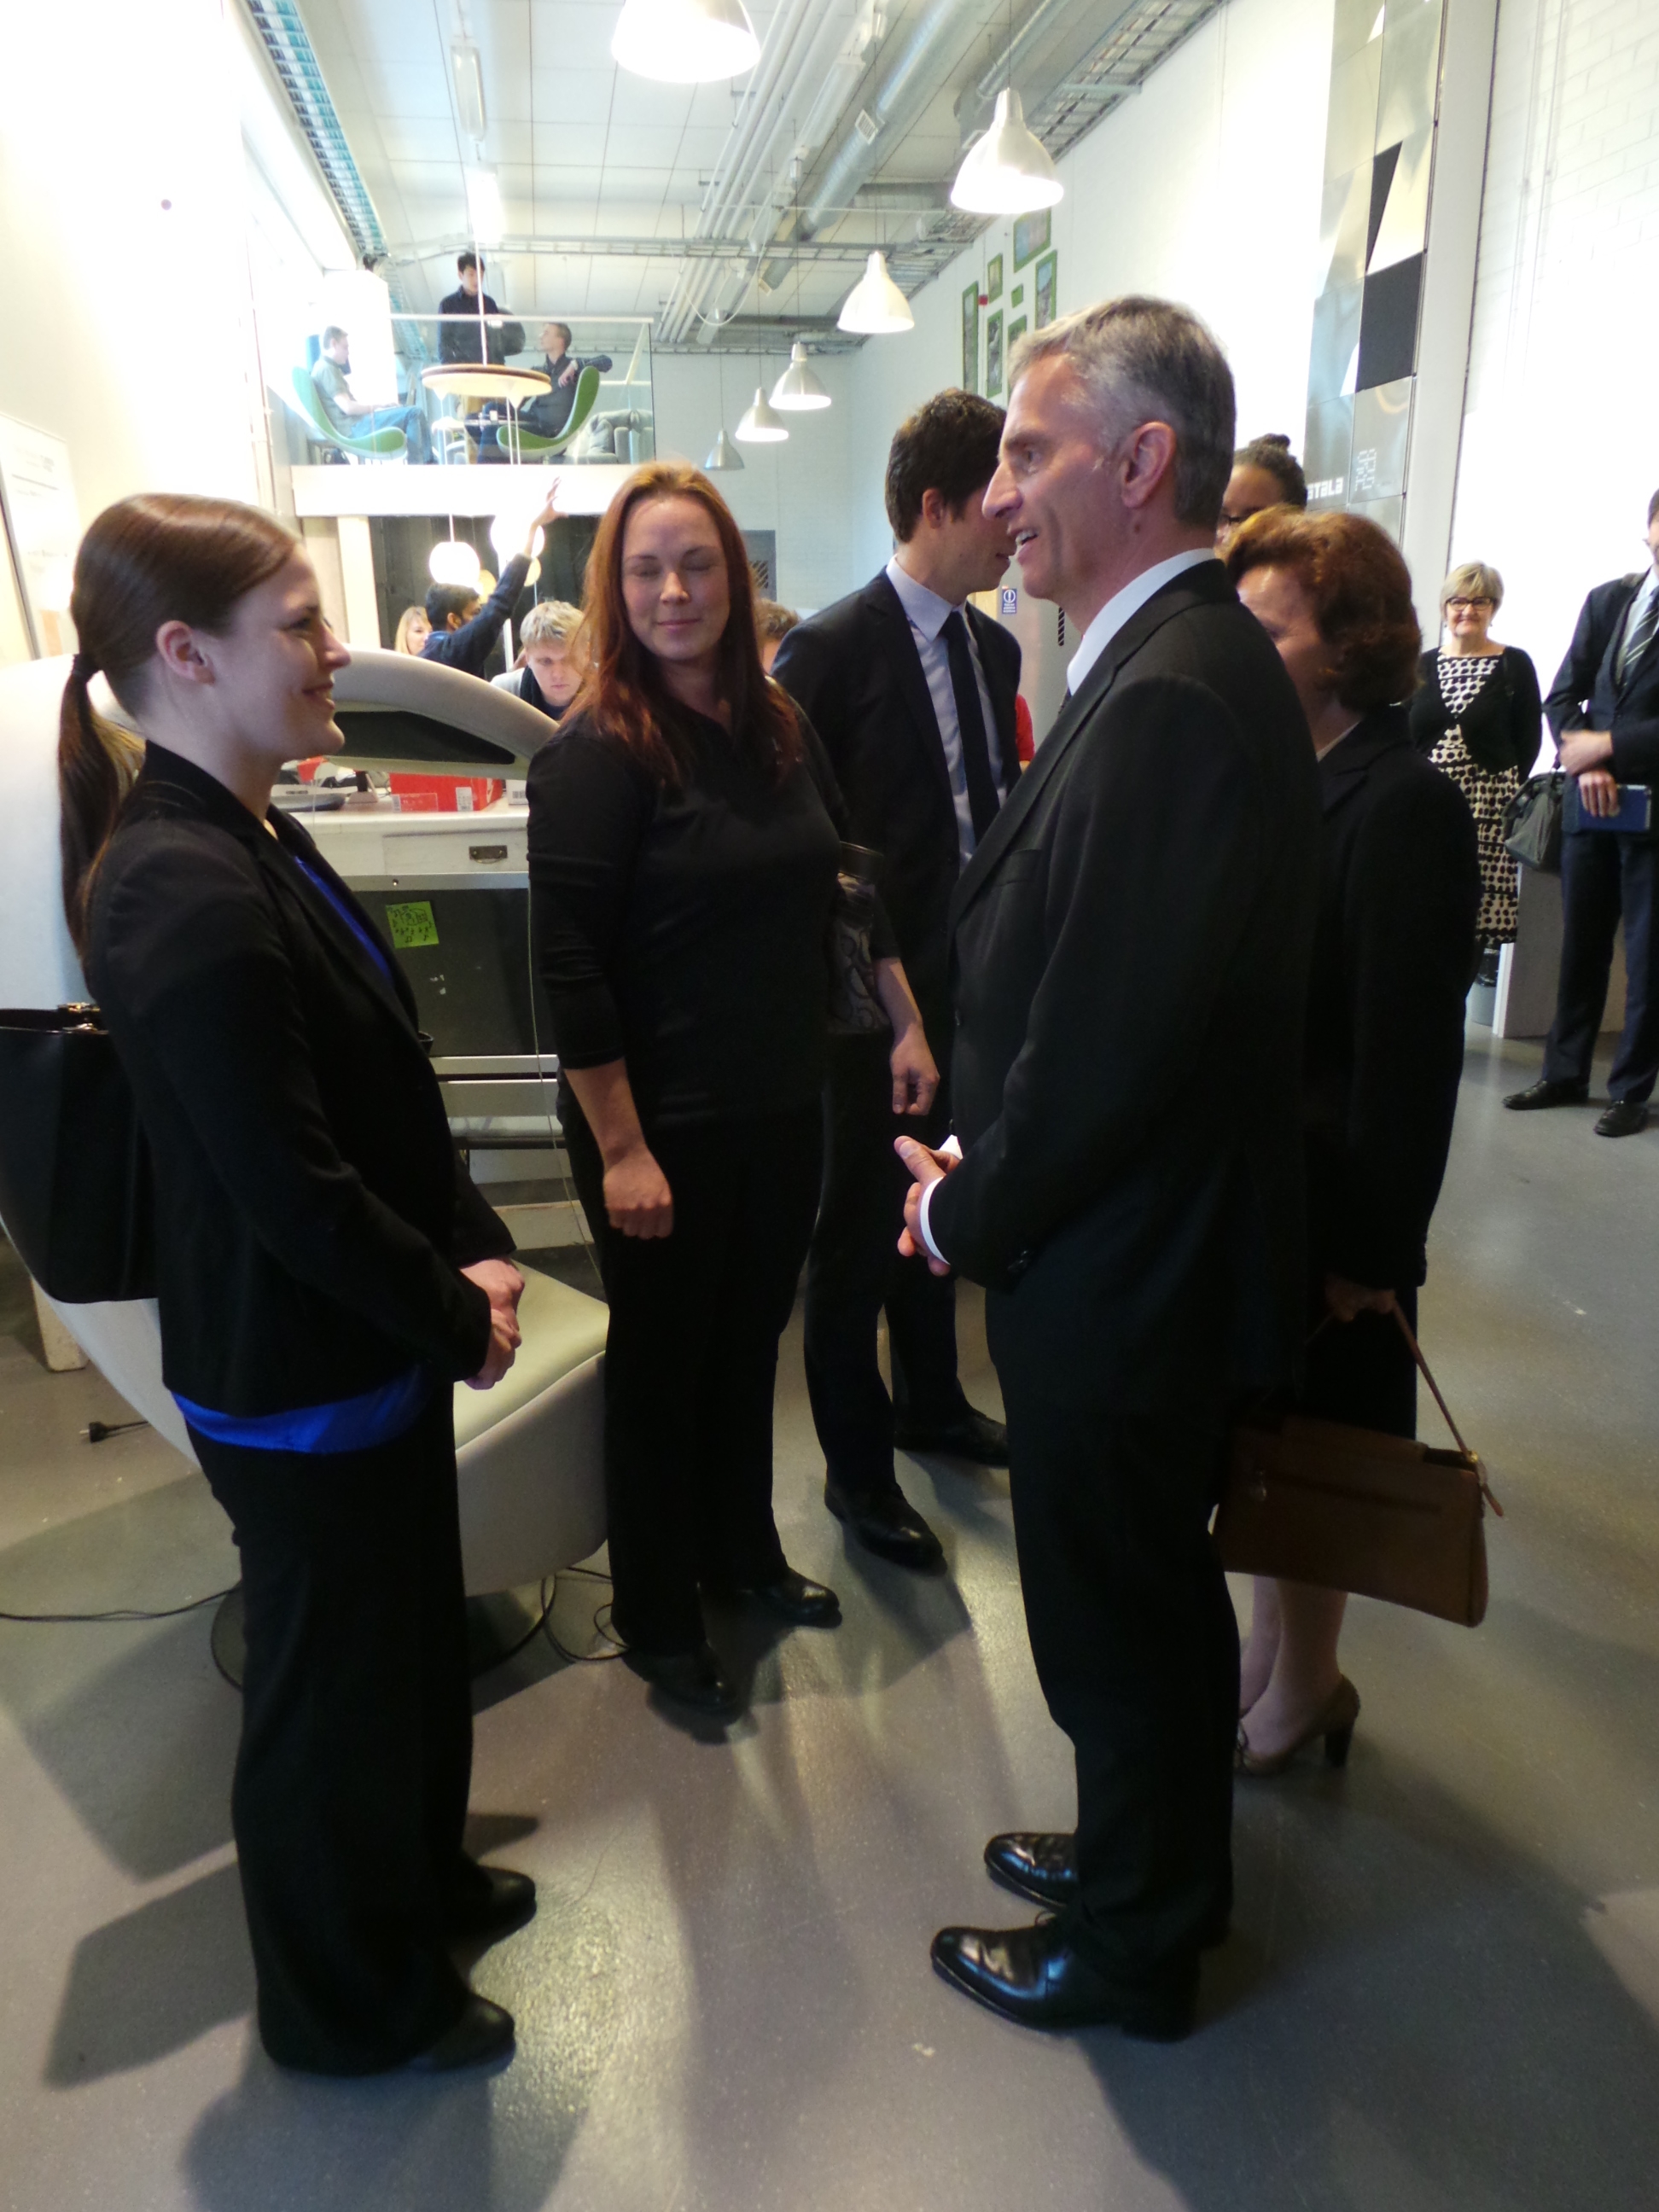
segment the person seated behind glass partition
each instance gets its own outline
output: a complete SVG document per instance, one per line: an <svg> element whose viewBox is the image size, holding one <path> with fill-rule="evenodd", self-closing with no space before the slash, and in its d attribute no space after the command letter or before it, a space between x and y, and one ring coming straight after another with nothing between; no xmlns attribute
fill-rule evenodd
<svg viewBox="0 0 1659 2212"><path fill-rule="evenodd" d="M439 358L443 363L501 363L525 347L523 325L506 319L497 302L482 289L483 262L470 249L457 257L458 288L439 301L440 316L468 319L443 321L439 331ZM489 319L481 331L479 317Z"/></svg>
<svg viewBox="0 0 1659 2212"><path fill-rule="evenodd" d="M359 439L376 430L391 428L403 432L410 461L420 463L429 460L429 436L424 416L416 405L378 406L353 396L349 382L349 335L338 325L329 325L321 333L319 355L310 373L325 416L344 439Z"/></svg>
<svg viewBox="0 0 1659 2212"><path fill-rule="evenodd" d="M611 357L603 353L580 358L571 353L572 334L569 325L550 320L542 326L538 340L544 349L543 368L550 380L550 390L532 398L520 412L521 424L541 437L555 437L563 431L569 420L581 371L590 366L604 374L614 367Z"/></svg>
<svg viewBox="0 0 1659 2212"><path fill-rule="evenodd" d="M520 664L490 679L495 687L504 689L557 722L566 713L579 690L586 664L578 640L582 619L580 609L567 602L543 599L532 609L520 631Z"/></svg>

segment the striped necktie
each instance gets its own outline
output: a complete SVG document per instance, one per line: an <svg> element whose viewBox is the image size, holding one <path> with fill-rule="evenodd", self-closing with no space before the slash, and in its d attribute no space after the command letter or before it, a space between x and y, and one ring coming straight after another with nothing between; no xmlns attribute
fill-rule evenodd
<svg viewBox="0 0 1659 2212"><path fill-rule="evenodd" d="M1644 588L1645 599L1638 592L1639 611L1636 601L1632 601L1632 617L1619 651L1614 671L1616 683L1622 687L1633 666L1640 659L1659 625L1659 580L1650 577Z"/></svg>

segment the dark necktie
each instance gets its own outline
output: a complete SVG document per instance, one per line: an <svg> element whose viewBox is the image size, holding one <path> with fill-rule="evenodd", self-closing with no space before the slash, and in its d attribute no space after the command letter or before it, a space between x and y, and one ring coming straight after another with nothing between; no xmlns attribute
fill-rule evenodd
<svg viewBox="0 0 1659 2212"><path fill-rule="evenodd" d="M959 611L953 611L943 627L947 651L975 846L996 817L1000 803L997 787L992 770L984 720L964 617Z"/></svg>
<svg viewBox="0 0 1659 2212"><path fill-rule="evenodd" d="M1615 681L1622 685L1651 641L1659 624L1659 588L1649 592L1645 605L1632 623L1620 648L1615 670Z"/></svg>

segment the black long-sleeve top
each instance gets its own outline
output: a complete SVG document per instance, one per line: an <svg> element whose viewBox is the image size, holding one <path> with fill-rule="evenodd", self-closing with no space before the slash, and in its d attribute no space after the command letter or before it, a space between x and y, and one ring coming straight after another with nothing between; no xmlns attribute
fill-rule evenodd
<svg viewBox="0 0 1659 2212"><path fill-rule="evenodd" d="M456 631L432 630L420 655L475 676L482 676L501 631L528 580L529 557L520 554L507 563L497 586L477 615Z"/></svg>
<svg viewBox="0 0 1659 2212"><path fill-rule="evenodd" d="M1540 744L1542 709L1537 674L1528 655L1519 648L1505 646L1499 655L1500 665L1460 714L1448 704L1440 689L1438 653L1432 650L1423 653L1419 666L1419 684L1408 706L1410 735L1418 751L1430 753L1451 726L1457 726L1470 755L1480 767L1494 775L1514 767L1523 777L1530 773Z"/></svg>
<svg viewBox="0 0 1659 2212"><path fill-rule="evenodd" d="M550 1003L556 1051L564 1067L580 1069L623 1060L646 1129L786 1111L813 1102L825 1078L829 973L826 945L846 811L826 757L810 726L804 728L807 757L779 784L738 749L719 723L686 713L692 763L683 789L663 787L621 742L602 733L585 713L570 716L528 771L529 854L535 958ZM872 949L877 957L894 957L890 929L878 908Z"/></svg>

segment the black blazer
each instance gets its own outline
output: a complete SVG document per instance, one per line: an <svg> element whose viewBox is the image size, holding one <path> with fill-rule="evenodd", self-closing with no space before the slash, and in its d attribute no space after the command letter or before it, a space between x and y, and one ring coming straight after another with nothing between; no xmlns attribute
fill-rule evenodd
<svg viewBox="0 0 1659 2212"><path fill-rule="evenodd" d="M1168 582L1122 629L1090 672L963 875L952 903L952 982L958 1012L952 1095L965 1158L930 1201L933 1240L963 1273L1028 1297L1042 1278L1061 1310L1084 1300L1097 1320L1102 1376L1082 1387L1146 1399L1224 1327L1237 1379L1274 1383L1289 1375L1300 1335L1304 1276L1300 1091L1306 981L1317 893L1319 818L1314 758L1304 718L1281 661L1216 561Z"/></svg>
<svg viewBox="0 0 1659 2212"><path fill-rule="evenodd" d="M461 1167L420 1035L413 995L377 931L296 822L273 810L274 839L222 785L191 764L154 745L95 881L88 974L135 1093L154 1164L164 1380L193 1401L231 1415L257 1415L347 1399L387 1382L418 1360L449 1381L471 1376L483 1364L489 1336L489 1300L458 1268L513 1249L512 1239ZM289 855L302 855L386 952L394 981L386 977Z"/></svg>
<svg viewBox="0 0 1659 2212"><path fill-rule="evenodd" d="M1621 687L1614 681L1613 666L1627 612L1647 573L1644 570L1599 586L1590 592L1581 611L1571 645L1544 705L1557 741L1569 732L1588 726L1610 731L1613 737L1612 771L1621 782L1659 783L1659 639L1650 642Z"/></svg>
<svg viewBox="0 0 1659 2212"><path fill-rule="evenodd" d="M1318 763L1324 830L1320 902L1310 988L1304 1086L1310 1273L1316 1283L1330 1272L1370 1287L1405 1290L1425 1279L1425 1237L1445 1170L1463 1060L1465 1000L1473 967L1480 880L1474 824L1467 802L1454 784L1413 749L1405 710L1387 707L1369 715Z"/></svg>
<svg viewBox="0 0 1659 2212"><path fill-rule="evenodd" d="M1427 755L1454 725L1458 726L1468 751L1480 767L1494 775L1515 768L1523 777L1530 774L1541 741L1541 708L1537 674L1528 655L1518 648L1505 646L1499 655L1500 663L1460 717L1447 706L1439 687L1437 652L1425 651L1419 664L1419 687L1409 702L1409 734L1419 751Z"/></svg>
<svg viewBox="0 0 1659 2212"><path fill-rule="evenodd" d="M852 840L883 852L882 896L936 1057L948 1051L950 1042L946 927L950 900L961 871L957 823L942 739L919 653L897 593L884 571L863 588L789 631L775 661L774 675L803 708L824 745L847 804ZM966 616L986 678L1006 787L1012 794L1021 780L1014 724L1021 653L1013 636L970 606Z"/></svg>

